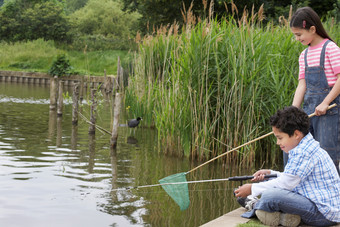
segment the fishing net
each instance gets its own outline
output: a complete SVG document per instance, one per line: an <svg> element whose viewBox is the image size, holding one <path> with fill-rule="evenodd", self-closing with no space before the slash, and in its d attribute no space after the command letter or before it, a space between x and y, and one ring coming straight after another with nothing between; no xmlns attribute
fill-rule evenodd
<svg viewBox="0 0 340 227"><path fill-rule="evenodd" d="M182 211L187 209L189 206L190 202L189 198L188 183L172 184L170 183L187 182L186 177L184 172L182 173L174 174L159 180L160 183L166 185L161 185L162 187L167 193L179 206Z"/></svg>

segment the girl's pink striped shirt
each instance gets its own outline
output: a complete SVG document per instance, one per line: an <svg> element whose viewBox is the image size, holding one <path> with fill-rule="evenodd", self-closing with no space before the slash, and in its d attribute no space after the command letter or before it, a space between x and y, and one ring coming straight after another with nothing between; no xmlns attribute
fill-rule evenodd
<svg viewBox="0 0 340 227"><path fill-rule="evenodd" d="M328 83L330 87L333 87L335 83L337 80L337 75L340 74L340 48L333 42L331 42L327 44L325 56L324 69ZM312 47L308 47L307 62L308 66L311 67L316 66L320 66L320 57L322 48L324 44L328 39L324 39L321 43L317 45ZM305 66L304 57L306 49L301 54L299 58L299 79L304 79L305 77Z"/></svg>

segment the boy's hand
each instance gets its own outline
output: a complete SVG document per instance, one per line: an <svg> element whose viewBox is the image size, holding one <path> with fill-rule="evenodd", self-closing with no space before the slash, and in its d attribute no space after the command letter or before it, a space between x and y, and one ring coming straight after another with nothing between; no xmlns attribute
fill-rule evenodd
<svg viewBox="0 0 340 227"><path fill-rule="evenodd" d="M267 169L263 169L261 170L260 170L256 172L253 174L254 178L250 181L263 181L265 179L265 175L270 174L271 172L271 171Z"/></svg>
<svg viewBox="0 0 340 227"><path fill-rule="evenodd" d="M236 197L242 197L244 198L251 194L251 188L252 184L244 184L234 191Z"/></svg>

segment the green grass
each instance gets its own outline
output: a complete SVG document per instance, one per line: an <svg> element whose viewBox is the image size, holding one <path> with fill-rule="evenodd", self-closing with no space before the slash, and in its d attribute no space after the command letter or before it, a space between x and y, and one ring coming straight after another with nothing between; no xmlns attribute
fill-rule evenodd
<svg viewBox="0 0 340 227"><path fill-rule="evenodd" d="M254 218L249 221L249 222L242 224L237 225L237 227L266 227L266 225L264 225L256 218Z"/></svg>
<svg viewBox="0 0 340 227"><path fill-rule="evenodd" d="M11 44L3 42L0 42L0 70L24 71L37 72L42 72L47 73L53 62L58 54L65 53L70 61L71 65L78 74L83 75L95 75L99 76L104 75L104 71L105 69L108 75L116 75L117 69L117 60L119 56L122 63L129 61L130 54L126 51L117 50L97 51L85 52L87 51L69 51L61 49L58 49L52 41L45 41L39 38L39 40L24 42L20 42Z"/></svg>

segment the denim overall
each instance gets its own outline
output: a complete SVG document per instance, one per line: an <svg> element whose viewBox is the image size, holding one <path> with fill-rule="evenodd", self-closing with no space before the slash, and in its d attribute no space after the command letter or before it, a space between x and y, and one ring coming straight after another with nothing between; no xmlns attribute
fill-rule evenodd
<svg viewBox="0 0 340 227"><path fill-rule="evenodd" d="M334 99L331 104L335 103L338 105L327 111L325 115L319 116L315 116L310 119L310 131L313 136L316 140L320 142L320 146L328 152L335 164L337 168L339 175L340 143L340 131L339 133L340 125L339 127L340 121L340 95ZM307 58L308 48L306 49L304 58L305 68L306 92L304 96L304 103L303 108L305 112L309 115L314 113L315 109L324 99L328 95L332 88L329 87L326 76L324 71L324 67L325 53L326 47L330 40L325 42L325 43L321 52L320 61L320 66L308 67ZM283 151L284 166L288 160L288 155Z"/></svg>
<svg viewBox="0 0 340 227"><path fill-rule="evenodd" d="M340 95L334 99L330 105L337 102L337 106L327 111L325 115L319 116L315 116L310 119L310 131L313 136L315 140L319 141L321 147L326 150L331 157L335 164L339 173L340 143L340 135L339 131L340 117L339 111L340 107ZM308 67L307 60L307 56L308 48L306 49L305 54L304 60L305 64L305 69L306 91L304 98L303 110L309 115L314 113L316 107L322 102L332 89L328 84L324 69L325 52L327 44L331 41L329 40L324 43L321 53L320 60L320 66Z"/></svg>

